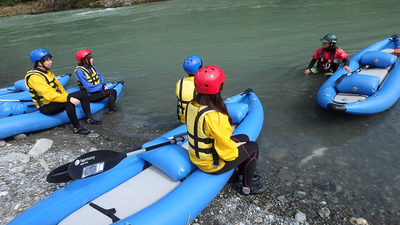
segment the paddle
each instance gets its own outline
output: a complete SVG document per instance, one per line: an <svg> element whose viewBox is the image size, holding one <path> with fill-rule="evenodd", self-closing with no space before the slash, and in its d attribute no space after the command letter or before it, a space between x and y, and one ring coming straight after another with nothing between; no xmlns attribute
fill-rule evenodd
<svg viewBox="0 0 400 225"><path fill-rule="evenodd" d="M19 92L25 92L23 90L13 89L0 89L0 91L6 91Z"/></svg>
<svg viewBox="0 0 400 225"><path fill-rule="evenodd" d="M46 179L49 183L59 183L66 182L71 180L80 179L88 177L102 173L111 169L120 163L124 158L158 148L166 145L173 144L179 142L183 142L186 138L182 136L187 134L186 132L179 134L175 135L167 139L171 140L145 148L137 147L123 152L119 152L108 150L100 150L86 153L76 159L72 162L63 165L55 169L49 173Z"/></svg>
<svg viewBox="0 0 400 225"><path fill-rule="evenodd" d="M0 99L0 102L34 102L31 100L23 100L9 99Z"/></svg>

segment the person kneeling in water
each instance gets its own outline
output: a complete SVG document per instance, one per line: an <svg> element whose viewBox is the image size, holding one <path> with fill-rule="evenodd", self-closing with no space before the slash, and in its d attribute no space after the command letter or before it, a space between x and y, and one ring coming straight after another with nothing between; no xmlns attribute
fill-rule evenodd
<svg viewBox="0 0 400 225"><path fill-rule="evenodd" d="M50 69L52 65L52 56L46 49L35 49L30 54L30 58L35 67L32 70L28 71L25 77L25 83L29 91L33 101L41 113L48 115L56 114L66 110L68 118L69 118L74 128L72 132L80 134L89 134L91 131L85 128L80 125L76 113L75 106L81 103L82 108L86 116L86 124L99 124L102 122L93 119L91 113L89 100L85 92L79 91L71 93L67 93L64 88L56 78L54 74Z"/></svg>
<svg viewBox="0 0 400 225"><path fill-rule="evenodd" d="M303 73L307 75L314 72L312 70L316 61L317 63L317 67L315 72L320 73L332 73L336 71L339 67L343 65L343 69L344 69L349 73L351 73L349 57L347 53L342 49L337 47L336 45L338 41L338 37L335 34L331 33L326 35L320 40L322 43L322 47L319 47L314 53L308 67Z"/></svg>
<svg viewBox="0 0 400 225"><path fill-rule="evenodd" d="M195 87L197 94L192 101L187 107L186 118L186 122L188 134L189 150L189 155L191 160L198 168L207 173L220 174L227 172L238 167L239 174L243 176L242 183L241 193L245 195L254 194L259 194L265 192L267 188L265 185L252 185L254 174L258 161L258 156L259 152L257 143L250 141L247 135L241 134L232 136L231 118L228 113L227 108L221 97L225 76L222 70L216 66L210 65L199 69L194 78Z"/></svg>

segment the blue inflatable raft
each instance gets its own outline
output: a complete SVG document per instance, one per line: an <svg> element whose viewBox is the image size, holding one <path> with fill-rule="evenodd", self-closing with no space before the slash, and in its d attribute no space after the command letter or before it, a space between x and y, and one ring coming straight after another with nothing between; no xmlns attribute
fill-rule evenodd
<svg viewBox="0 0 400 225"><path fill-rule="evenodd" d="M20 99L24 99L25 96L28 92L27 88L25 84L25 79L21 79L21 80L16 81L12 87L0 88L0 99L16 99L16 100ZM71 76L71 73L68 74L60 75L55 77L60 81L60 82L64 87L68 82Z"/></svg>
<svg viewBox="0 0 400 225"><path fill-rule="evenodd" d="M25 81L24 79L16 82L13 88L16 90L23 90L21 91L0 91L0 118L12 116L37 111L37 108L35 107L30 95L26 88ZM66 87L65 86L68 82L72 74L63 74L65 75L56 76L57 80L58 79L62 86ZM1 89L4 90L12 90L10 89Z"/></svg>
<svg viewBox="0 0 400 225"><path fill-rule="evenodd" d="M54 115L46 115L39 112L35 106L29 108L28 113L24 113L7 117L0 118L0 140L19 134L23 133L27 133L34 132L58 126L65 124L70 122L70 121L65 111ZM93 114L99 111L103 108L107 106L107 98L100 101L90 103L91 111ZM118 96L121 94L123 85L122 83L114 82L106 85L110 88L116 88ZM78 119L81 119L85 117L85 115L79 103L76 107L76 111ZM66 91L70 93L79 90L79 88L72 88Z"/></svg>
<svg viewBox="0 0 400 225"><path fill-rule="evenodd" d="M359 52L350 59L350 67L353 72L349 74L342 68L338 69L320 88L317 95L318 104L323 108L335 111L353 114L360 114L365 115L378 113L388 109L400 98L400 66L399 59L396 55L392 54L396 48L400 46L400 39L396 34L391 37L380 41L365 48Z"/></svg>
<svg viewBox="0 0 400 225"><path fill-rule="evenodd" d="M21 79L21 80L16 81L13 86L2 88L0 88L0 96L3 95L11 94L16 93L27 91L28 91L26 86L25 83L25 79ZM61 76L60 76L56 78L59 78L63 76ZM70 76L71 76L71 74L67 74ZM62 75L64 76L66 75Z"/></svg>
<svg viewBox="0 0 400 225"><path fill-rule="evenodd" d="M99 225L106 224L175 225L182 225L187 224L195 218L216 196L221 190L229 179L233 171L219 175L213 175L203 172L191 163L187 151L187 141L181 141L175 144L170 144L148 151L132 155L124 159L115 167L105 172L83 179L76 180L42 200L12 220L9 225L25 225L83 224L87 225L92 224ZM245 92L229 98L225 101L236 128L233 134L247 134L251 140L255 141L260 133L263 123L263 110L260 100L253 92ZM182 125L152 141L145 144L143 148L164 142L172 136L186 132L186 126Z"/></svg>

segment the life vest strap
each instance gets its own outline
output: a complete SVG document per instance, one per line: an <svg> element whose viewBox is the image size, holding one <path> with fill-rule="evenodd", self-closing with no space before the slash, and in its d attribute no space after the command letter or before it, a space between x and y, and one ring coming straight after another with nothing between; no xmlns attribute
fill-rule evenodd
<svg viewBox="0 0 400 225"><path fill-rule="evenodd" d="M93 85L95 85L99 83L100 81L100 76L99 76L97 71L92 67L93 72L91 72L86 68L82 66L77 66L75 70L75 76L78 69L82 70L85 74L88 81L89 82ZM85 88L83 84L77 80L78 86L79 86L81 90L88 92Z"/></svg>
<svg viewBox="0 0 400 225"><path fill-rule="evenodd" d="M31 87L30 87L28 82L30 77L33 75L39 75L43 77L46 81L49 86L53 88L58 92L61 93L60 89L55 81L56 78L55 77L53 73L53 80L51 81L50 82L46 75L46 74L41 71L37 70L32 70L27 72L27 76L25 77L25 81L28 87L28 89L33 101L39 105L39 107L45 106L42 100L43 96L40 96L38 92L34 89Z"/></svg>
<svg viewBox="0 0 400 225"><path fill-rule="evenodd" d="M327 60L326 60L323 58L325 49L322 49L319 59L321 59L318 62L318 68L323 65L325 65L323 69L330 70L332 60L336 52L337 48L335 48L330 54Z"/></svg>
<svg viewBox="0 0 400 225"><path fill-rule="evenodd" d="M212 154L213 158L213 167L216 168L219 166L219 157L217 152L215 149L214 144L214 140L210 138L199 138L198 135L198 123L201 116L208 111L212 110L208 107L207 107L199 111L194 122L194 132L193 136L189 131L188 134L194 141L194 145L193 145L189 143L190 147L194 149L197 158L200 158L199 153L201 152L207 154ZM199 142L202 142L206 144L212 144L211 148L203 149L202 149L198 146Z"/></svg>

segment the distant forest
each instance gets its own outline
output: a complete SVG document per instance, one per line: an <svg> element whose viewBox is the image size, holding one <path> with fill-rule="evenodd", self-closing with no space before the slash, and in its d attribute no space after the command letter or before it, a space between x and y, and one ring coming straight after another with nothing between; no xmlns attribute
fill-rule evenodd
<svg viewBox="0 0 400 225"><path fill-rule="evenodd" d="M33 0L1 0L0 3L0 7L5 6L11 6L17 3L20 3L32 1Z"/></svg>

